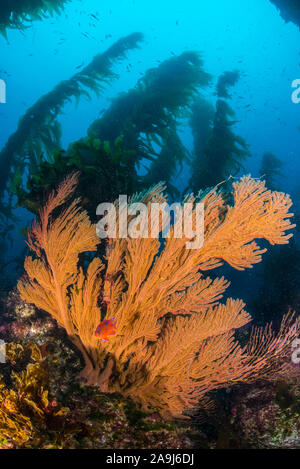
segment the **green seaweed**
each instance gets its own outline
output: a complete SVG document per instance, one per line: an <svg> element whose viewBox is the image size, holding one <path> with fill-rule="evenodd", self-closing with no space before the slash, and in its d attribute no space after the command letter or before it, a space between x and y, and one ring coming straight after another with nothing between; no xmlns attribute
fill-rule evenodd
<svg viewBox="0 0 300 469"><path fill-rule="evenodd" d="M232 128L236 122L234 119L235 114L233 110L225 99L220 99L221 96L229 97L228 88L234 85L239 77L238 72L226 72L219 78L217 86L218 99L216 103L216 108L214 117L212 122L212 114L211 107L207 102L202 99L196 101L193 107L193 115L190 121L194 138L194 156L192 164L192 173L189 184L192 190L196 192L202 188L214 186L219 182L231 176L236 176L243 168L243 161L250 155L247 144L243 138L235 134ZM198 122L202 120L202 125L198 126Z"/></svg>
<svg viewBox="0 0 300 469"><path fill-rule="evenodd" d="M60 139L61 131L60 126L56 119L65 104L74 98L78 99L83 95L90 98L90 90L98 94L103 90L103 86L118 76L112 71L112 67L117 60L124 58L129 50L137 47L142 38L141 33L134 33L119 40L103 53L98 54L87 66L68 80L61 81L54 89L43 96L30 108L20 120L16 132L10 136L6 144L0 153L0 196L3 195L9 178L13 170L23 173L25 166L29 164L29 172L33 173L38 168L40 163L44 158L44 152L50 160L54 150L61 149ZM18 178L22 177L18 174Z"/></svg>
<svg viewBox="0 0 300 469"><path fill-rule="evenodd" d="M108 110L104 113L102 117L94 122L88 131L89 135L95 135L102 140L114 141L118 136L123 135L125 148L136 151L137 159L147 158L151 160L151 155L155 157L157 153L153 147L153 142L157 143L158 147L162 147L166 138L168 139L168 129L176 124L176 119L184 116L197 93L198 89L207 86L211 78L203 69L203 62L200 55L196 52L185 52L179 56L173 57L165 61L158 66L147 71L134 88L116 98Z"/></svg>
<svg viewBox="0 0 300 469"><path fill-rule="evenodd" d="M228 89L233 86L237 83L240 77L240 75L238 71L225 71L220 77L217 84L217 96L220 98L224 98L228 99L232 97L231 96Z"/></svg>
<svg viewBox="0 0 300 469"><path fill-rule="evenodd" d="M152 186L162 179L165 181L168 193L174 197L179 195L179 191L171 181L176 177L178 170L181 170L184 162L189 163L190 161L190 157L188 151L181 141L175 127L168 129L168 134L165 138L160 152L157 156L151 163L143 179L144 188Z"/></svg>
<svg viewBox="0 0 300 469"><path fill-rule="evenodd" d="M7 40L7 29L16 29L23 30L30 26L33 21L42 19L48 16L52 16L55 14L61 14L65 6L71 0L10 0L0 2L0 32Z"/></svg>
<svg viewBox="0 0 300 469"><path fill-rule="evenodd" d="M87 137L82 140L72 144L67 152L62 150L53 152L53 162L42 161L36 171L28 177L25 187L13 180L10 190L18 197L18 205L23 207L36 214L39 210L43 203L44 195L57 185L57 181L61 179L67 174L73 171L80 171L81 175L77 194L82 197L82 203L92 216L96 207L102 200L110 200L118 196L123 191L130 193L137 188L139 179L132 163L132 152L123 150L122 138L118 138L113 144L102 142L98 138Z"/></svg>
<svg viewBox="0 0 300 469"><path fill-rule="evenodd" d="M17 172L9 188L18 198L18 204L36 213L41 205L45 192L52 188L72 170L79 170L81 174L79 192L83 197L89 212L93 217L95 208L100 202L113 200L121 193L133 193L151 185L151 181L163 179L169 182L176 172L176 168L188 159L188 153L177 136L178 119L184 116L197 93L198 88L207 85L210 77L203 70L201 57L196 52L187 52L178 57L173 57L154 69L148 70L134 88L116 98L108 110L89 128L87 137L71 144L67 151L54 151L51 158L40 158L31 169L25 188ZM139 171L142 160L151 162L144 175L140 175ZM175 188L169 183L169 190L175 192Z"/></svg>
<svg viewBox="0 0 300 469"><path fill-rule="evenodd" d="M260 173L261 177L266 181L267 186L274 191L276 183L276 178L282 175L281 169L283 166L283 162L275 155L271 152L265 152L262 158Z"/></svg>
<svg viewBox="0 0 300 469"><path fill-rule="evenodd" d="M300 5L298 0L269 0L279 9L281 17L287 22L294 22L299 28L300 30Z"/></svg>

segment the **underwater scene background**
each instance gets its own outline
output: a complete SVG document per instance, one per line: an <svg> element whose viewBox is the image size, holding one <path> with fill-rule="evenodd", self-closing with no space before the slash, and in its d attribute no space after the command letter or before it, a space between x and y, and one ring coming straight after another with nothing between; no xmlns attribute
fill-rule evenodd
<svg viewBox="0 0 300 469"><path fill-rule="evenodd" d="M299 234L300 196L299 184L300 112L300 4L298 0L216 0L206 1L86 0L45 0L0 1L0 274L1 281L0 346L0 448L137 448L201 449L206 448L300 448L299 399L299 305L300 257ZM187 253L181 241L115 240L100 243L96 235L97 204L116 201L120 194L135 195L134 202L183 201L192 191L205 208L205 242L199 253Z"/></svg>

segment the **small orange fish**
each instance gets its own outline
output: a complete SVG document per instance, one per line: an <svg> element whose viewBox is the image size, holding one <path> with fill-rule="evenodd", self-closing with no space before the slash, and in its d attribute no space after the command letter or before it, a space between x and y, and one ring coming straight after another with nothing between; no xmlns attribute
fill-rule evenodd
<svg viewBox="0 0 300 469"><path fill-rule="evenodd" d="M113 319L108 319L104 320L100 323L96 329L95 334L95 336L99 338L109 342L110 341L109 337L114 336L116 333L116 322L115 318L111 318Z"/></svg>

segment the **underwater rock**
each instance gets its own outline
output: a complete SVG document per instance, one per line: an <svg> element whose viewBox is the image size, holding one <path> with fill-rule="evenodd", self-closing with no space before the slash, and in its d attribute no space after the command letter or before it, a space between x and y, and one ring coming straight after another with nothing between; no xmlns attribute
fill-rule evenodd
<svg viewBox="0 0 300 469"><path fill-rule="evenodd" d="M57 323L43 313L37 310L33 305L22 300L17 290L13 289L8 295L1 298L0 305L0 338L6 341L25 341L28 343L34 343L42 345L50 334L54 334L54 330L56 329L56 336L58 332Z"/></svg>
<svg viewBox="0 0 300 469"><path fill-rule="evenodd" d="M36 315L36 308L31 304L21 300L19 293L17 289L13 289L9 294L6 300L6 304L9 314L13 317L19 319L23 319L32 317Z"/></svg>
<svg viewBox="0 0 300 469"><path fill-rule="evenodd" d="M232 424L237 426L237 431L245 442L245 446L254 448L271 449L300 449L300 368L293 372L291 380L280 381L273 383L262 382L239 390L233 397L231 411L232 418L231 420Z"/></svg>
<svg viewBox="0 0 300 469"><path fill-rule="evenodd" d="M71 345L63 329L58 327L53 320L39 317L42 313L34 308L34 315L28 317L21 312L30 305L22 301L14 289L6 298L2 298L1 309L0 337L6 340L6 364L0 364L0 449L39 448L47 449L76 448L91 449L114 448L152 448L186 449L192 448L193 444L189 436L189 427L167 423L156 413L148 414L140 412L131 400L127 400L118 394L110 395L100 393L98 388L86 386L75 378L82 366L78 352Z"/></svg>

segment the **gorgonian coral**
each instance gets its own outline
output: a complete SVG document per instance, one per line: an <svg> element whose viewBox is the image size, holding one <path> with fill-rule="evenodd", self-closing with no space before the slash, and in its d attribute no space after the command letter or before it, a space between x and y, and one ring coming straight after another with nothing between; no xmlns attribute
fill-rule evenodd
<svg viewBox="0 0 300 469"><path fill-rule="evenodd" d="M282 359L299 330L299 321L293 322L290 316L284 318L279 332L275 334L269 325L264 329L254 329L249 343L242 347L234 338L235 330L247 324L251 319L240 300L228 299L224 305L219 302L229 284L223 277L213 280L205 275L206 270L217 268L224 262L239 270L251 267L260 261L265 249L261 249L254 240L262 238L273 244L286 244L291 235L285 232L291 228L289 208L292 204L288 195L267 191L264 182L245 177L233 184L232 206L227 204L221 192L216 189L186 197L185 202L204 204L205 222L205 239L202 249L186 249L187 238L176 238L173 227L163 246L158 238L141 237L109 239L104 259L94 258L85 271L78 263L79 255L87 251L95 251L99 240L94 226L76 200L66 207L58 217L53 214L73 193L78 181L77 174L72 174L50 196L29 234L28 244L36 258L26 257L25 268L27 275L20 280L18 287L23 299L50 313L67 332L70 338L81 352L86 363L82 375L88 383L98 385L103 392L118 392L137 400L145 411L157 407L166 417L182 415L183 410L194 407L199 400L203 403L208 392L241 381L249 381L280 369L283 365ZM140 221L142 226L150 214L151 204L167 202L161 184L146 192L133 197L130 202L142 202L148 206ZM101 320L111 318L116 320L116 333L109 342L100 340L94 334Z"/></svg>

